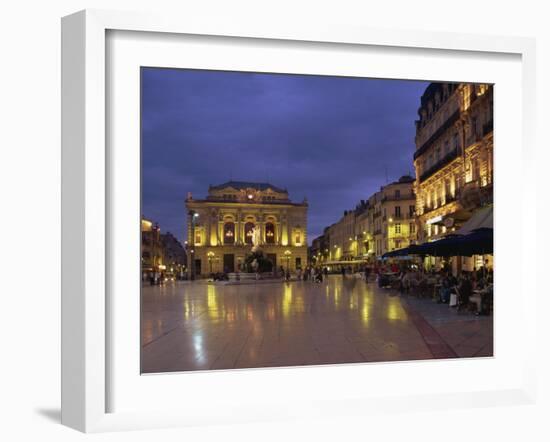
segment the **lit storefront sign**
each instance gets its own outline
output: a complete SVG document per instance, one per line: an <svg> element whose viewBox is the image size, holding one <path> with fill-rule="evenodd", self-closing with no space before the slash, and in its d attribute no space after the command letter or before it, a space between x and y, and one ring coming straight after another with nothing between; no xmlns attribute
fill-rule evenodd
<svg viewBox="0 0 550 442"><path fill-rule="evenodd" d="M438 216L427 220L426 223L427 224L433 224L441 222L443 219L443 217L442 216Z"/></svg>

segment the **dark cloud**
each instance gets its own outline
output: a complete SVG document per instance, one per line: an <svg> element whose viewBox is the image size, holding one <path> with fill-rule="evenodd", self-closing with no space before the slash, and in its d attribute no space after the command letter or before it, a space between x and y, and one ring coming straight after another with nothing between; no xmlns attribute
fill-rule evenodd
<svg viewBox="0 0 550 442"><path fill-rule="evenodd" d="M309 203L309 229L310 240L321 233L324 227L336 221L344 210L354 207L359 200L367 198L389 179L393 180L413 170L412 157L414 150L414 122L421 94L427 86L427 82L313 76L144 68L142 72L142 211L145 216L159 223L163 231L171 231L181 240L185 229L184 199L188 191L197 197L205 197L209 184L218 184L231 179L245 181L268 181L277 186L287 188L292 199L300 201L307 196Z"/></svg>

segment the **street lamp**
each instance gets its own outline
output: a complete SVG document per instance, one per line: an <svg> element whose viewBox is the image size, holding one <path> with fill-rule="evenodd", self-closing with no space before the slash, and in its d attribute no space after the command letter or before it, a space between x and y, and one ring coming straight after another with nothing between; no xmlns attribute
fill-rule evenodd
<svg viewBox="0 0 550 442"><path fill-rule="evenodd" d="M188 238L189 242L188 247L189 254L188 255L188 259L189 279L194 281L195 277L196 267L194 256L195 236L195 223L199 216L199 214L193 210L189 210L188 214L189 218L188 219L190 223L191 227L190 238Z"/></svg>
<svg viewBox="0 0 550 442"><path fill-rule="evenodd" d="M289 267L290 257L292 253L290 250L286 250L284 253L285 256L287 261L287 272L289 271Z"/></svg>

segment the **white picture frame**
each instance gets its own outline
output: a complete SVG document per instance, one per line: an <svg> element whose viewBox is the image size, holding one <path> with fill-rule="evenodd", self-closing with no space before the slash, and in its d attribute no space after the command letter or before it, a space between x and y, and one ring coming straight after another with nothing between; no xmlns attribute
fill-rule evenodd
<svg viewBox="0 0 550 442"><path fill-rule="evenodd" d="M276 405L270 408L254 403L252 394L225 414L221 411L207 415L199 406L193 414L186 407L130 411L110 411L109 393L113 387L109 374L113 357L108 337L112 316L108 297L110 260L108 244L113 240L107 227L110 208L106 121L108 117L106 71L108 53L106 41L107 32L147 32L175 35L211 36L267 40L274 42L336 44L343 48L349 45L384 48L423 49L444 53L451 51L484 54L506 54L521 57L521 119L519 123L521 155L525 168L534 159L535 59L535 41L526 38L383 30L307 24L299 28L280 23L276 28L245 22L217 23L190 18L185 20L150 14L87 10L63 18L62 25L62 346L62 423L84 432L208 424L213 418L218 422L237 422L344 414L368 414L375 411L391 411L498 405L504 403L533 403L536 391L535 374L536 358L533 339L526 339L525 350L521 357L522 375L500 388L472 391L380 396L374 398L359 394L353 397L335 393L324 398L314 397L306 408ZM533 218L536 198L535 185L526 178L516 194L522 199L522 224ZM520 264L518 272L525 272L526 255L534 255L535 243L522 241L515 258ZM521 292L535 296L534 281L521 278ZM523 318L523 337L534 337L535 323ZM524 296L518 306L525 309L529 299ZM422 362L407 364L422 370ZM173 376L163 380L167 385L177 379ZM333 367L328 375L346 367ZM222 376L235 378L234 374L218 373ZM291 376L300 376L300 370L295 370ZM241 379L248 373L241 371L238 375ZM354 367L355 376L362 367ZM198 375L193 382L202 382Z"/></svg>

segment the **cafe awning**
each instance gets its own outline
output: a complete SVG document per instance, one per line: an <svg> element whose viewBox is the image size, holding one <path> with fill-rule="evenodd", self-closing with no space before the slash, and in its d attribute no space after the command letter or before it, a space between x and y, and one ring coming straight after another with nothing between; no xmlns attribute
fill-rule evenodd
<svg viewBox="0 0 550 442"><path fill-rule="evenodd" d="M454 232L455 234L462 235L467 235L479 229L493 229L493 205L488 205L490 206L483 207L475 211L469 219L465 222L461 228Z"/></svg>

